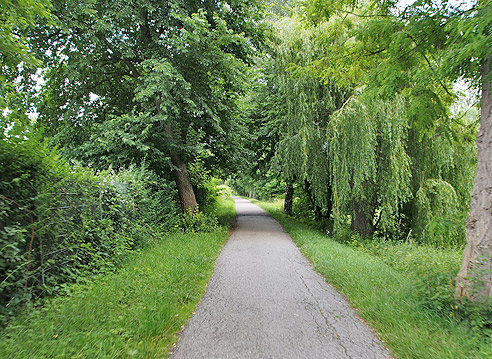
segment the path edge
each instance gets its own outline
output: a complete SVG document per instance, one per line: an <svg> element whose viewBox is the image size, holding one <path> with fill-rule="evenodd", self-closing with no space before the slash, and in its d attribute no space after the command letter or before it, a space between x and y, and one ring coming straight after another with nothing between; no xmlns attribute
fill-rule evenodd
<svg viewBox="0 0 492 359"><path fill-rule="evenodd" d="M236 214L232 219L229 225L228 237L224 242L214 261L214 265L212 273L206 285L203 293L200 298L200 299L195 308L192 312L192 315L188 318L186 322L176 334L178 339L175 341L167 352L167 358L171 358L175 351L178 343L184 331L189 325L190 321L195 315L196 310L202 303L203 298L207 292L209 283L215 272L217 264L217 260L221 254L224 248L232 236L235 232L237 228L237 209ZM235 201L234 204L236 206Z"/></svg>

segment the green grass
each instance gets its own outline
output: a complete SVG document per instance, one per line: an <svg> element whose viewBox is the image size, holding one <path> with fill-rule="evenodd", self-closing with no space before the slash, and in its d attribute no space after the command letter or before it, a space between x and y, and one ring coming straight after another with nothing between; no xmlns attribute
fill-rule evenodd
<svg viewBox="0 0 492 359"><path fill-rule="evenodd" d="M153 246L132 255L118 273L98 277L89 287L74 288L71 297L62 297L52 300L42 309L26 317L19 318L3 331L0 337L0 358L164 358L177 339L177 333L188 320L204 292L207 283L212 273L216 258L228 236L229 226L224 226L218 231L211 233L171 234L162 238ZM222 223L229 223L235 214L233 201L221 199L218 213Z"/></svg>
<svg viewBox="0 0 492 359"><path fill-rule="evenodd" d="M235 204L233 199L229 195L226 200L223 195L221 196L215 213L218 219L218 223L222 226L229 226L236 215Z"/></svg>
<svg viewBox="0 0 492 359"><path fill-rule="evenodd" d="M453 308L443 308L440 314L426 307L415 293L421 289L421 281L416 277L427 268L431 271L441 267L453 270L456 253L452 252L443 257L438 250L425 256L428 250L407 245L399 247L388 242L385 246L370 248L362 243L358 249L342 244L312 228L283 214L281 210L281 202L268 203L264 202L255 202L272 214L292 237L302 252L312 263L315 268L346 297L357 310L361 317L373 327L396 358L416 358L421 359L444 358L492 358L492 347L481 336L472 331L463 323L451 317ZM406 268L397 268L396 264L403 264ZM431 263L423 263L427 258L431 258Z"/></svg>

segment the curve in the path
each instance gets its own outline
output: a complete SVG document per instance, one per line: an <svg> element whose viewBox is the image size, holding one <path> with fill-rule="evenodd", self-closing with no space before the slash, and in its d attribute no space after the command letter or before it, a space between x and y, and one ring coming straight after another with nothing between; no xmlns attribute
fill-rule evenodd
<svg viewBox="0 0 492 359"><path fill-rule="evenodd" d="M178 359L288 358L359 358L363 359L391 357L375 335L356 315L344 298L315 271L277 221L257 206L244 199L235 198L237 213L237 228L227 242L217 260L216 267L205 294L195 313L184 330L171 358Z"/></svg>

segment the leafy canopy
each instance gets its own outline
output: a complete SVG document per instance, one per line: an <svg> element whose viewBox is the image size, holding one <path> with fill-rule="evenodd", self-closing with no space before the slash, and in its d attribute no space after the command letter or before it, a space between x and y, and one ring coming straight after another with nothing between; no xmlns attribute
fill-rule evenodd
<svg viewBox="0 0 492 359"><path fill-rule="evenodd" d="M69 1L54 1L54 11L64 24L64 32L46 25L35 34L37 46L47 57L49 68L46 74L48 80L40 106L42 115L40 123L48 128L56 143L62 145L68 154L98 167L124 165L147 158L160 172L169 170L169 151L179 151L190 161L199 155L220 168L231 168L235 163L233 143L242 123L236 120L238 113L236 98L243 90L247 68L255 52L263 46L263 26L260 22L262 3L253 0L221 2L211 1L173 1L165 3L150 1L102 1L84 1L76 6Z"/></svg>

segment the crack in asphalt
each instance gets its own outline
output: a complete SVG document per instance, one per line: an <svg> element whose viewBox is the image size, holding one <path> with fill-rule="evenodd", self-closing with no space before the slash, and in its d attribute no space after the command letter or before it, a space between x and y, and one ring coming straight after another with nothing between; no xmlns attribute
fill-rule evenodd
<svg viewBox="0 0 492 359"><path fill-rule="evenodd" d="M333 331L338 340L338 344L342 347L344 351L346 356L350 359L352 359L352 358L348 351L348 348L344 345L340 335L339 334L336 328L332 325L327 317L324 313L322 309L321 305L318 299L311 290L309 286L306 282L304 276L298 272L296 268L294 267L295 272L301 280L303 284L315 302L318 310L324 320L326 325ZM319 326L319 325L315 319L316 324Z"/></svg>

